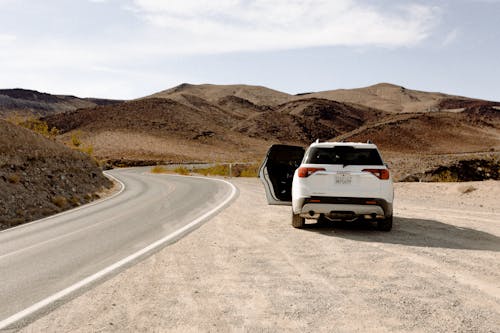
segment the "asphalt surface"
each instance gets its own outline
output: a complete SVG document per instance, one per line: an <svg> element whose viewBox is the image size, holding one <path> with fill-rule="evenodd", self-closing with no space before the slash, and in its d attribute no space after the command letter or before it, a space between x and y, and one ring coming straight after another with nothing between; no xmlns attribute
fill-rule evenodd
<svg viewBox="0 0 500 333"><path fill-rule="evenodd" d="M0 325L36 304L53 297L48 303L33 313L26 313L19 317L32 316L53 305L54 295L72 286L76 286L73 291L85 286L77 284L99 272L107 271L103 275L122 269L134 259L136 261L156 250L178 239L215 214L231 201L236 196L235 188L228 183L207 178L185 177L149 174L147 168L134 168L109 171L109 173L125 185L124 191L110 199L53 217L5 231L0 233ZM143 249L139 256L132 257Z"/></svg>

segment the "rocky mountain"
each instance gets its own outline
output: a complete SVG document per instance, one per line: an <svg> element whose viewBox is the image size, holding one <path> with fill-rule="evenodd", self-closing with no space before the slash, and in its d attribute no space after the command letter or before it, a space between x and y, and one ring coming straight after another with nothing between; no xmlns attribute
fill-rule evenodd
<svg viewBox="0 0 500 333"><path fill-rule="evenodd" d="M452 155L472 153L487 153L500 151L499 131L499 117L500 103L485 101L440 93L416 91L390 84L380 84L364 88L292 95L259 86L237 85L182 85L136 100L113 105L99 106L52 115L44 118L50 125L58 128L62 131L61 141L69 141L72 133L80 133L84 142L93 146L98 158L134 162L144 161L150 163L161 161L171 162L252 160L260 161L271 143L283 143L307 145L314 140L348 140L363 141L370 140L378 144L391 161L398 165L404 165L400 160L410 159L417 163L424 155Z"/></svg>
<svg viewBox="0 0 500 333"><path fill-rule="evenodd" d="M385 116L385 112L361 106L314 98L288 101L278 104L255 104L266 100L278 101L274 98L256 98L257 94L256 90L251 90L254 97L250 101L240 96L249 96L249 88L237 96L231 95L220 97L223 93L212 94L215 87L209 86L209 93L204 92L197 95L179 94L177 90L172 97L150 97L114 105L102 106L57 114L43 118L51 127L56 127L63 133L62 140L68 140L72 132L80 131L83 135L84 140L94 147L98 157L105 159L155 160L176 162L183 161L218 161L260 159L272 142L304 144L318 138L327 139L357 128L366 123ZM128 143L120 148L122 142ZM272 90L264 90L267 94ZM188 89L193 92L192 86ZM223 91L229 88L223 87Z"/></svg>
<svg viewBox="0 0 500 333"><path fill-rule="evenodd" d="M447 100L452 101L456 100L465 101L475 101L464 97L449 95L437 92L427 92L408 89L404 87L387 83L381 83L367 87L354 89L341 89L311 93L301 94L300 98L309 98L313 97L333 100L341 102L358 104L382 110L391 113L421 112L438 111L450 108L449 105L441 104L441 102Z"/></svg>
<svg viewBox="0 0 500 333"><path fill-rule="evenodd" d="M145 98L166 98L176 100L182 102L190 96L196 96L208 102L217 104L229 96L236 97L249 102L255 105L278 105L290 100L294 97L286 93L260 86L242 85L220 85L206 84L196 85L185 83L180 85L154 94Z"/></svg>
<svg viewBox="0 0 500 333"><path fill-rule="evenodd" d="M35 133L0 119L0 229L37 219L93 200L99 191L111 187L111 182L105 177L96 162L83 153L75 151Z"/></svg>
<svg viewBox="0 0 500 333"><path fill-rule="evenodd" d="M98 105L106 105L118 103L122 101L113 100L90 98L79 98L74 96L58 95L53 95L32 90L18 89L0 89L0 118L5 118L15 114L21 116L33 116L37 117L84 108L94 107Z"/></svg>

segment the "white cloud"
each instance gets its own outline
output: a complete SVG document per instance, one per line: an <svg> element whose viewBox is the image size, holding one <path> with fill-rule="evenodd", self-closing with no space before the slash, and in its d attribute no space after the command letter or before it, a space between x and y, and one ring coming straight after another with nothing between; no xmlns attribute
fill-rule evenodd
<svg viewBox="0 0 500 333"><path fill-rule="evenodd" d="M459 36L459 32L458 29L454 29L448 33L445 38L443 42L443 46L447 46L455 42Z"/></svg>
<svg viewBox="0 0 500 333"><path fill-rule="evenodd" d="M370 6L354 0L249 0L168 0L134 0L134 12L151 25L161 30L156 34L166 42L171 42L169 52L195 53L204 52L253 51L340 45L354 46L365 45L400 46L410 46L418 43L427 37L436 23L438 12L435 7L410 4L388 10Z"/></svg>
<svg viewBox="0 0 500 333"><path fill-rule="evenodd" d="M16 36L9 34L0 34L0 43L4 43L11 42L15 41L17 39Z"/></svg>

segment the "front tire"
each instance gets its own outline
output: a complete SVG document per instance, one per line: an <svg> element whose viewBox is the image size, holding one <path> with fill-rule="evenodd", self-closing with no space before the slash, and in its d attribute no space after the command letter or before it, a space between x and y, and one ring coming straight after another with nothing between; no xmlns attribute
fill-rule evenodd
<svg viewBox="0 0 500 333"><path fill-rule="evenodd" d="M383 220L379 220L377 223L377 229L381 231L387 232L391 231L393 223L393 217L391 216L387 218L386 218Z"/></svg>
<svg viewBox="0 0 500 333"><path fill-rule="evenodd" d="M302 217L298 214L293 214L292 212L292 226L295 228L301 229L302 228L305 226L305 218Z"/></svg>

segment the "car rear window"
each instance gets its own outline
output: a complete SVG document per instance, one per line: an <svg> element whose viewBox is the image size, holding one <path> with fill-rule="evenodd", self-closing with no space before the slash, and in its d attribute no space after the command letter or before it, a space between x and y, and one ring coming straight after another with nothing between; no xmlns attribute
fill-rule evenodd
<svg viewBox="0 0 500 333"><path fill-rule="evenodd" d="M304 163L311 164L330 164L353 165L384 165L377 149L367 148L355 148L351 146L338 146L336 147L314 147L309 150L304 159Z"/></svg>

